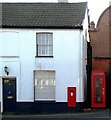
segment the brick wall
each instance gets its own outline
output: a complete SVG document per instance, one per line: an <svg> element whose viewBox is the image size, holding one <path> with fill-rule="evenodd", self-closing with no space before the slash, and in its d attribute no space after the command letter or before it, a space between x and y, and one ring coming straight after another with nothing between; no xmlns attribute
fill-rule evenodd
<svg viewBox="0 0 111 120"><path fill-rule="evenodd" d="M109 24L111 21L109 17L110 15L111 17L111 9L110 9L111 7L110 7L106 9L101 15L98 21L96 28L95 29L94 22L91 22L91 26L89 30L90 37L92 50L92 69L97 69L104 70L106 73L106 98L107 108L111 108L111 24Z"/></svg>
<svg viewBox="0 0 111 120"><path fill-rule="evenodd" d="M92 30L94 29L90 30L90 35L92 50L92 57L109 57L109 9L106 9L101 15L98 21L96 29Z"/></svg>

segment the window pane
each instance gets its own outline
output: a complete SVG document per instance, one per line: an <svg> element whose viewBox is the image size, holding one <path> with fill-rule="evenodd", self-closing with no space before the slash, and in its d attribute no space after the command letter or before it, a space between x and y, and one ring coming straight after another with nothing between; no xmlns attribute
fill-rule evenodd
<svg viewBox="0 0 111 120"><path fill-rule="evenodd" d="M41 34L37 34L37 36L38 44L41 45L42 43L42 38Z"/></svg>
<svg viewBox="0 0 111 120"><path fill-rule="evenodd" d="M51 33L48 37L49 43L49 45L53 45L53 37Z"/></svg>
<svg viewBox="0 0 111 120"><path fill-rule="evenodd" d="M49 46L49 54L52 55L53 54L53 50L52 46Z"/></svg>
<svg viewBox="0 0 111 120"><path fill-rule="evenodd" d="M38 33L37 36L37 45L38 49L37 54L40 56L52 56L53 54L53 34L51 33L45 33L47 34L43 33Z"/></svg>
<svg viewBox="0 0 111 120"><path fill-rule="evenodd" d="M46 53L46 49L45 51L46 47L47 46L41 46L41 49L42 53L40 54L45 55Z"/></svg>
<svg viewBox="0 0 111 120"><path fill-rule="evenodd" d="M37 70L39 71L35 71L35 100L54 100L55 98L55 71L45 71L39 70L41 71Z"/></svg>
<svg viewBox="0 0 111 120"><path fill-rule="evenodd" d="M46 85L46 80L44 79L42 79L42 85Z"/></svg>
<svg viewBox="0 0 111 120"><path fill-rule="evenodd" d="M38 86L36 87L35 88L35 100L54 100L55 98L55 87L53 86Z"/></svg>
<svg viewBox="0 0 111 120"><path fill-rule="evenodd" d="M38 55L41 55L42 53L42 46L38 46Z"/></svg>
<svg viewBox="0 0 111 120"><path fill-rule="evenodd" d="M48 85L55 85L55 80L53 79L49 79L48 81Z"/></svg>

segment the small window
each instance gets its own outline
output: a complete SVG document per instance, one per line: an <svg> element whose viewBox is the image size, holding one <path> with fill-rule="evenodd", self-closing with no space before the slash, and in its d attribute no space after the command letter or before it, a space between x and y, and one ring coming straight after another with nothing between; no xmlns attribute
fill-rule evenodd
<svg viewBox="0 0 111 120"><path fill-rule="evenodd" d="M48 57L52 56L53 56L53 34L51 33L38 33L36 34L37 36L37 56L45 56L43 57L47 56L45 57L50 56Z"/></svg>
<svg viewBox="0 0 111 120"><path fill-rule="evenodd" d="M35 73L35 101L43 101L48 100L46 101L55 100L55 71L51 71L47 70L49 71L45 70L46 71L42 70L36 70Z"/></svg>

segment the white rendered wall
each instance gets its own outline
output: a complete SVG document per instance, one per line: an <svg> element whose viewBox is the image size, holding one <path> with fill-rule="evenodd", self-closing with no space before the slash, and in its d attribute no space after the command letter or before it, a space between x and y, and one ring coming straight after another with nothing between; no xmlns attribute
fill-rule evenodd
<svg viewBox="0 0 111 120"><path fill-rule="evenodd" d="M4 65L8 65L11 70L10 75L13 76L17 76L17 99L18 101L29 102L33 102L34 100L34 80L33 71L36 70L55 70L56 74L55 79L56 77L56 101L59 102L67 102L67 87L71 86L73 87L77 87L77 102L82 102L84 101L83 94L83 77L81 73L82 59L82 52L82 42L83 38L81 37L83 33L79 30L62 30L34 29L15 29L10 30L6 29L0 29L0 34L7 32L8 36L8 37L13 34L12 31L17 33L18 34L18 38L19 43L15 43L15 41L13 46L11 47L20 45L19 46L19 50L15 51L12 55L16 55L20 57L16 58L0 58L0 76L4 76L3 69ZM38 32L52 32L53 34L53 58L36 58L36 33ZM1 53L5 51L2 49ZM4 39L6 39L6 36L4 36ZM9 42L6 42L7 46ZM11 39L13 42L14 40ZM1 56L3 56L2 53Z"/></svg>
<svg viewBox="0 0 111 120"><path fill-rule="evenodd" d="M83 76L82 74L83 78L83 85L82 85L84 88L83 87L84 91L84 95L83 93L84 96L82 97L86 97L83 99L87 99L87 76L86 72L87 58L87 42L90 42L89 33L88 28L90 20L89 22L88 19L88 15L89 15L88 11L89 13L88 9L87 7L86 12L83 23L83 36L81 36L81 37L85 36L84 37L82 44L82 52L83 50L82 55L83 53L82 57L83 55L82 60L83 67L81 67L83 72L82 71Z"/></svg>
<svg viewBox="0 0 111 120"><path fill-rule="evenodd" d="M53 38L54 42L53 43L54 46L53 51L54 49L53 56L55 57L51 58L36 58L36 69L39 70L55 70L56 74L56 101L59 102L67 102L67 87L71 86L74 87L74 86L77 87L77 102L83 102L83 97L80 96L80 92L84 90L79 89L82 83L82 82L80 78L80 72L79 74L80 68L79 69L80 65L81 58L80 60L81 50L80 46L81 47L80 43L81 39L81 34L80 30L60 30L56 31L57 30L53 31L49 31L49 32L53 32Z"/></svg>
<svg viewBox="0 0 111 120"><path fill-rule="evenodd" d="M10 32L6 31L2 32L0 30L0 56L18 56L19 54L19 40L18 42L19 39L18 32L14 31Z"/></svg>

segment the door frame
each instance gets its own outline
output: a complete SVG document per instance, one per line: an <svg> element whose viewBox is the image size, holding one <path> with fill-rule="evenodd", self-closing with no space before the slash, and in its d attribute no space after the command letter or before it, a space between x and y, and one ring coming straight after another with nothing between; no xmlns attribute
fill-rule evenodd
<svg viewBox="0 0 111 120"><path fill-rule="evenodd" d="M1 84L1 113L3 113L3 79L6 78L15 78L16 84L15 95L16 93L16 102L17 100L17 77L15 76L2 76L0 77L1 81L0 80Z"/></svg>

